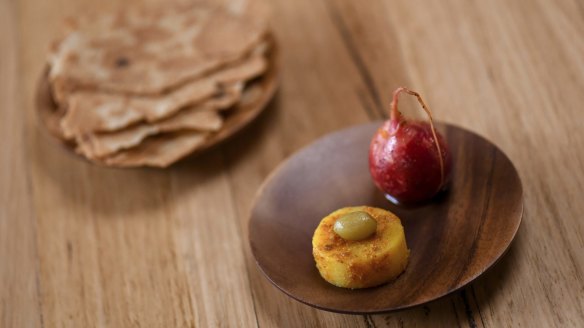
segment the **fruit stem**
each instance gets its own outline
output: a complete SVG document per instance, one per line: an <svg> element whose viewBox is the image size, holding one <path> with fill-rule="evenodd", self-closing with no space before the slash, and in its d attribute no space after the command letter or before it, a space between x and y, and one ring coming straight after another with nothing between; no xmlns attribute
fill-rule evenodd
<svg viewBox="0 0 584 328"><path fill-rule="evenodd" d="M403 87L398 87L393 93L392 101L390 105L390 119L392 131L395 131L398 127L402 121L402 116L398 109L398 97L401 92L407 90L407 89Z"/></svg>
<svg viewBox="0 0 584 328"><path fill-rule="evenodd" d="M439 186L438 191L443 187L445 177L444 168L444 163L440 146L435 129L433 122L432 114L430 110L425 103L419 93L408 89L404 87L399 87L394 91L392 101L390 106L391 110L390 113L390 117L391 127L393 131L398 128L403 120L402 116L398 109L398 97L401 92L405 92L416 97L418 101L428 116L429 118L431 130L436 146L438 152L439 164L440 162L441 181Z"/></svg>

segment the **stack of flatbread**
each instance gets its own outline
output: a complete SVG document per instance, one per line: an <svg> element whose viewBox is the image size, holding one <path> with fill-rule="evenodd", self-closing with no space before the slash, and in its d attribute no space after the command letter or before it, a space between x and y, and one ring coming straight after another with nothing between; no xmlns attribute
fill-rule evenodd
<svg viewBox="0 0 584 328"><path fill-rule="evenodd" d="M266 72L269 64L266 58L270 44L265 24L214 6L187 4L166 5L162 7L136 8L126 11L72 20L69 31L53 45L49 60L49 80L52 96L59 109L60 117L58 125L60 137L74 144L77 152L92 161L112 166L150 166L165 167L201 147L208 138L222 129L226 113L235 109L242 100L251 81L256 80Z"/></svg>

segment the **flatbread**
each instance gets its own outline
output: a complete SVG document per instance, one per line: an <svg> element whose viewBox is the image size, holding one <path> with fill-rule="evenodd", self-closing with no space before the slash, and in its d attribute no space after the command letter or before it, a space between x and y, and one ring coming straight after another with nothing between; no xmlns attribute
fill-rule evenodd
<svg viewBox="0 0 584 328"><path fill-rule="evenodd" d="M243 82L237 82L226 85L221 95L207 100L200 104L181 109L177 114L152 123L146 122L139 123L122 130L103 133L92 133L76 138L77 147L76 151L88 158L98 158L110 155L120 150L131 148L141 143L146 138L161 133L173 132L183 130L208 131L218 131L223 125L223 119L218 111L226 110L233 107L240 100L243 93Z"/></svg>
<svg viewBox="0 0 584 328"><path fill-rule="evenodd" d="M166 94L158 96L134 96L122 94L113 94L101 92L85 91L73 93L68 99L67 111L61 121L61 128L64 136L69 139L78 138L90 133L102 131L115 131L141 121L153 122L172 115L186 106L196 104L217 94L222 92L222 87L226 85L234 85L253 78L263 73L267 67L267 63L263 56L255 56L206 77L184 85Z"/></svg>
<svg viewBox="0 0 584 328"><path fill-rule="evenodd" d="M112 155L101 160L104 164L112 166L125 167L148 166L164 168L193 152L204 144L209 133L191 131L183 133L163 135L147 139L140 146Z"/></svg>
<svg viewBox="0 0 584 328"><path fill-rule="evenodd" d="M266 33L266 26L216 7L191 3L170 5L165 3L161 6L146 8L140 7L136 8L132 7L117 13L79 20L78 27L73 29L56 47L55 51L49 58L50 69L49 78L52 85L54 96L59 103L63 102L71 92L81 89L100 90L112 92L144 95L159 94L229 63L236 61L246 55L262 40Z"/></svg>
<svg viewBox="0 0 584 328"><path fill-rule="evenodd" d="M213 98L213 102L215 106L218 110L223 110L233 108L234 105L239 102L243 94L243 91L245 84L242 80L238 82L234 82L226 84L225 85L220 96Z"/></svg>
<svg viewBox="0 0 584 328"><path fill-rule="evenodd" d="M223 120L221 116L215 109L208 106L198 105L182 110L176 115L169 118L152 124L146 123L139 124L120 131L110 133L92 134L88 135L77 141L78 146L77 151L88 158L98 158L107 156L124 149L135 147L148 137L157 134L183 130L206 131L218 131L223 125Z"/></svg>

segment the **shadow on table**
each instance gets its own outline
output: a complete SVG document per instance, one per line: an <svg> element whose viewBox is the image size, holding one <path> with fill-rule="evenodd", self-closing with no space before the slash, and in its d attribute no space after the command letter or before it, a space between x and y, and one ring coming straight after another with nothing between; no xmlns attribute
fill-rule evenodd
<svg viewBox="0 0 584 328"><path fill-rule="evenodd" d="M372 316L374 321L382 320L389 325L394 321L412 324L429 324L433 325L437 322L457 324L453 321L467 321L470 326L477 326L477 322L483 319L490 304L498 297L504 297L505 291L512 284L514 268L520 260L520 256L524 244L523 239L526 233L523 225L521 225L517 235L507 252L497 263L472 283L461 290L427 304L406 310L393 313L377 315ZM527 216L525 212L523 219Z"/></svg>

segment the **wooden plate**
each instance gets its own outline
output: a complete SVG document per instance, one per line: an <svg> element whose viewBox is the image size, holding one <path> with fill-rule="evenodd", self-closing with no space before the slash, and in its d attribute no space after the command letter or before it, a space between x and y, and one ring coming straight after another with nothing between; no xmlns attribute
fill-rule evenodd
<svg viewBox="0 0 584 328"><path fill-rule="evenodd" d="M220 130L211 134L204 144L200 146L193 152L184 156L184 157L197 154L211 147L216 145L232 136L250 123L265 109L274 95L279 83L279 50L276 42L273 36L269 36L270 49L268 53L268 70L260 77L246 84L246 90L253 88L253 92L258 94L250 102L243 104L238 104L232 109L225 111L224 124ZM64 112L58 108L52 96L48 79L49 67L44 70L37 87L36 98L36 106L40 120L50 133L74 152L75 146L73 142L65 140L60 129L59 124Z"/></svg>
<svg viewBox="0 0 584 328"><path fill-rule="evenodd" d="M505 253L517 232L523 213L522 186L516 170L510 160L494 145L480 136L456 126L440 124L438 128L447 139L453 155L453 179L449 191L426 205L413 208L398 207L385 199L372 183L368 168L368 148L372 136L381 122L377 122L351 128L326 136L297 153L273 172L258 192L249 223L249 237L252 252L260 269L275 286L296 300L317 308L335 312L359 314L387 312L419 305L439 298L464 286L486 271ZM407 242L411 252L410 260L405 272L394 281L379 287L357 290L342 289L329 284L318 274L312 254L311 238L315 229L322 218L339 207L366 205L388 209L400 217L405 228Z"/></svg>

